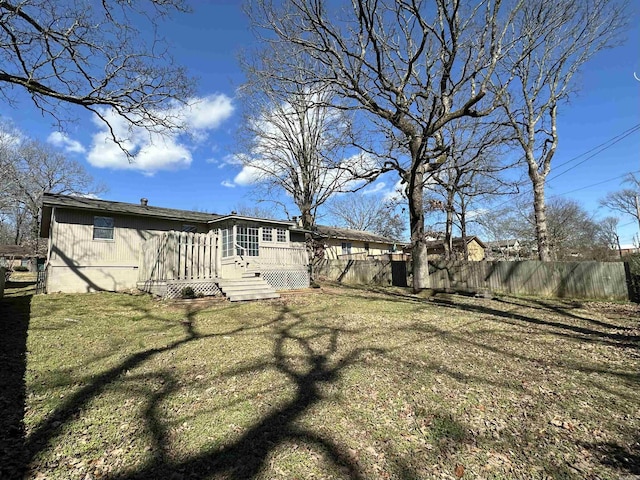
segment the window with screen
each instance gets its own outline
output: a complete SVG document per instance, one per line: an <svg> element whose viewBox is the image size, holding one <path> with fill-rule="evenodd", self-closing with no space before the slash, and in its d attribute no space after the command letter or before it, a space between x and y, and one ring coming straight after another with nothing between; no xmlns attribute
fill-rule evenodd
<svg viewBox="0 0 640 480"><path fill-rule="evenodd" d="M93 240L113 240L114 236L114 221L113 217L94 216L93 233Z"/></svg>
<svg viewBox="0 0 640 480"><path fill-rule="evenodd" d="M287 230L283 228L277 228L277 241L280 242L285 242L287 241L286 234Z"/></svg>
<svg viewBox="0 0 640 480"><path fill-rule="evenodd" d="M255 227L237 226L237 255L250 256L259 256L259 248L258 235L259 229Z"/></svg>
<svg viewBox="0 0 640 480"><path fill-rule="evenodd" d="M194 225L187 224L183 224L182 229L183 232L193 233L197 233L197 227Z"/></svg>
<svg viewBox="0 0 640 480"><path fill-rule="evenodd" d="M342 242L342 254L351 254L352 248L352 243L350 242Z"/></svg>

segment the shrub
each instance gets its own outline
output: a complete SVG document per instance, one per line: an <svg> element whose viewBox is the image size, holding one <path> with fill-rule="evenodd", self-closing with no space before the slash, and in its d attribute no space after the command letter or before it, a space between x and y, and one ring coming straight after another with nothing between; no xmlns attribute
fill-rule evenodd
<svg viewBox="0 0 640 480"><path fill-rule="evenodd" d="M29 271L28 267L20 265L18 266L13 267L13 271L20 272L27 272Z"/></svg>
<svg viewBox="0 0 640 480"><path fill-rule="evenodd" d="M181 297L184 299L191 299L196 298L196 295L192 287L188 286L181 289Z"/></svg>

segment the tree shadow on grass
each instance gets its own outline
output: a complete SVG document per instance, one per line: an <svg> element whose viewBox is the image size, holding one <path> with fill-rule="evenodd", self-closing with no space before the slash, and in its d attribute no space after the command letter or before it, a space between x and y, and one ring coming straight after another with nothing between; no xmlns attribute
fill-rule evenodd
<svg viewBox="0 0 640 480"><path fill-rule="evenodd" d="M300 426L300 421L313 407L326 400L324 385L337 382L348 367L358 364L369 353L388 356L392 361L401 361L393 356L394 349L369 348L361 345L340 353L338 346L345 338L361 331L307 321L316 313L299 314L283 304L276 304L278 316L260 323L247 321L246 325L220 332L206 334L199 332L194 309L188 308L181 324L184 331L183 337L161 347L151 348L132 354L102 374L87 380L86 386L68 396L54 412L33 429L26 442L29 455L27 462L35 458L38 453L49 449L64 427L85 409L91 400L110 388L119 388L122 375L152 360L157 356L193 342L198 342L209 338L242 335L254 335L263 337L272 342L271 353L260 358L250 365L241 365L223 375L232 375L274 369L285 377L294 390L294 397L265 414L231 444L200 450L190 456L177 459L171 455L172 444L162 408L167 399L180 385L171 370L157 370L150 375L162 385L158 389L139 388L139 394L144 397L144 409L145 428L152 454L147 463L138 468L114 472L103 478L123 480L162 478L205 478L222 477L234 480L257 477L268 465L269 458L280 447L290 442L302 443L322 455L323 459L345 478L357 479L364 478L360 465L350 455L347 448L327 436ZM410 464L398 465L397 475L401 478L418 478ZM482 309L475 304L473 312L490 313L492 309ZM560 332L583 339L581 334ZM142 309L152 319L154 312ZM462 335L454 335L454 339L462 342ZM453 303L445 306L457 308L461 306ZM411 299L419 304L426 301L421 299ZM425 331L438 336L440 331ZM144 385L145 377L139 377L140 383ZM455 377L456 372L444 372ZM472 381L484 381L474 377ZM396 297L395 301L406 301Z"/></svg>
<svg viewBox="0 0 640 480"><path fill-rule="evenodd" d="M243 370L257 372L269 368L275 368L286 377L295 390L295 397L264 416L231 445L203 451L181 461L171 461L169 453L169 436L162 418L161 404L177 388L178 383L172 372L165 370L153 373L153 381L157 380L162 386L154 391L143 388L139 393L145 397L144 416L152 454L150 461L138 470L115 473L103 478L114 479L165 478L186 473L195 478L217 475L232 479L254 478L264 467L270 453L285 442L292 441L303 443L317 451L346 478L362 479L359 469L340 444L313 431L297 426L296 422L313 406L323 400L322 385L336 381L344 369L358 362L365 352L378 352L373 348L355 348L338 358L332 358L336 355L340 335L346 334L347 330L319 325L307 325L305 319L291 311L286 305L281 305L278 316L270 321L250 324L218 333L202 334L196 328L195 315L197 311L188 308L181 324L184 330L184 337L163 346L144 350L129 356L117 365L90 379L86 385L64 399L61 404L32 430L24 442L23 468L34 460L40 452L48 450L67 424L77 418L92 400L108 389L117 388L122 376L159 355L179 348L187 344L215 337L224 337L252 333L269 336L273 342L273 353ZM303 354L292 355L288 352L291 348ZM24 405L24 383L22 383L22 408ZM21 440L24 433L23 428L20 433Z"/></svg>
<svg viewBox="0 0 640 480"><path fill-rule="evenodd" d="M582 445L588 450L594 453L602 464L617 469L623 474L634 475L628 478L640 478L640 461L640 434L636 433L628 445L624 445L614 442L596 442ZM622 479L627 477L621 476Z"/></svg>
<svg viewBox="0 0 640 480"><path fill-rule="evenodd" d="M24 446L25 431L23 419L24 415L25 401L26 346L31 306L31 295L26 295L8 297L0 300L0 328L2 332L0 336L0 478L23 478L28 458L25 453Z"/></svg>
<svg viewBox="0 0 640 480"><path fill-rule="evenodd" d="M358 466L348 454L345 447L328 438L295 424L313 406L324 399L321 389L323 384L335 382L345 368L358 362L363 353L378 351L371 348L357 348L338 359L331 358L337 353L339 335L347 332L337 328L306 325L304 320L283 305L278 318L271 324L275 331L273 337L273 357L253 365L244 371L259 371L268 366L274 367L286 376L295 388L295 397L264 416L232 444L204 451L189 458L173 463L163 452L167 451L167 438L153 400L146 409L148 429L154 437L153 444L159 455L138 471L116 474L107 478L120 480L162 478L169 478L177 474L200 478L219 475L229 479L246 479L256 477L265 466L271 452L286 442L291 441L302 443L321 452L326 460L341 472L345 478L356 479L363 478ZM300 357L286 353L290 347L303 352L304 365L300 365ZM313 331L312 335L297 333L299 328ZM313 346L318 340L325 340L322 347ZM195 338L199 338L195 331Z"/></svg>
<svg viewBox="0 0 640 480"><path fill-rule="evenodd" d="M595 342L628 349L640 349L640 336L630 333L619 333L623 328L612 324L596 321L604 330L597 329L591 326L584 326L583 323L595 323L590 319L568 313L563 309L556 309L546 308L544 303L538 303L540 316L527 315L518 311L501 309L502 306L514 304L500 300L478 299L476 303L468 302L459 302L450 298L452 294L440 295L434 295L427 298L422 298L407 292L398 291L375 287L341 286L342 288L351 289L355 294L370 291L390 300L420 304L429 304L456 310L489 315L505 323L516 325L533 325L550 329L546 331L555 335L584 341ZM544 315L544 311L554 314L557 318L551 319L548 315ZM531 307L522 305L522 309ZM606 329L614 330L612 333Z"/></svg>

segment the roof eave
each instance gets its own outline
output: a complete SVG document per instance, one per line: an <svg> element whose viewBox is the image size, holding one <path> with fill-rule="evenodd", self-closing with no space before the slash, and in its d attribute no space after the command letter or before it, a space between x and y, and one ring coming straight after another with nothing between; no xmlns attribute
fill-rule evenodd
<svg viewBox="0 0 640 480"><path fill-rule="evenodd" d="M229 220L251 221L255 222L268 223L278 225L285 225L291 227L295 226L295 222L279 220L267 219L237 215L227 215L214 219L210 220L206 223L213 224Z"/></svg>

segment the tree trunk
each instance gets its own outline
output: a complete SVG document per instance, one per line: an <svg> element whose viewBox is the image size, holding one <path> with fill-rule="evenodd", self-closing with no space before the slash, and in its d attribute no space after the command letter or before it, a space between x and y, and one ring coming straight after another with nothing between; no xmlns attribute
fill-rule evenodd
<svg viewBox="0 0 640 480"><path fill-rule="evenodd" d="M469 258L469 253L467 239L466 220L466 216L463 208L460 216L461 236L462 240L463 254L463 260L468 262Z"/></svg>
<svg viewBox="0 0 640 480"><path fill-rule="evenodd" d="M424 173L423 172L423 167L418 167L413 175L412 174L408 180L407 194L409 207L412 254L413 272L413 290L416 294L429 286L429 276L427 252L424 225L423 184Z"/></svg>
<svg viewBox="0 0 640 480"><path fill-rule="evenodd" d="M309 206L303 205L299 207L301 212L301 219L302 227L307 230L311 230L314 226L315 222Z"/></svg>
<svg viewBox="0 0 640 480"><path fill-rule="evenodd" d="M550 261L551 259L548 241L547 223L546 214L544 182L544 178L532 178L534 189L534 207L535 223L538 251L538 258L542 261Z"/></svg>
<svg viewBox="0 0 640 480"><path fill-rule="evenodd" d="M453 204L454 198L454 193L452 189L447 192L446 213L445 235L444 244L444 256L447 261L452 259L453 245L453 220L454 208Z"/></svg>

